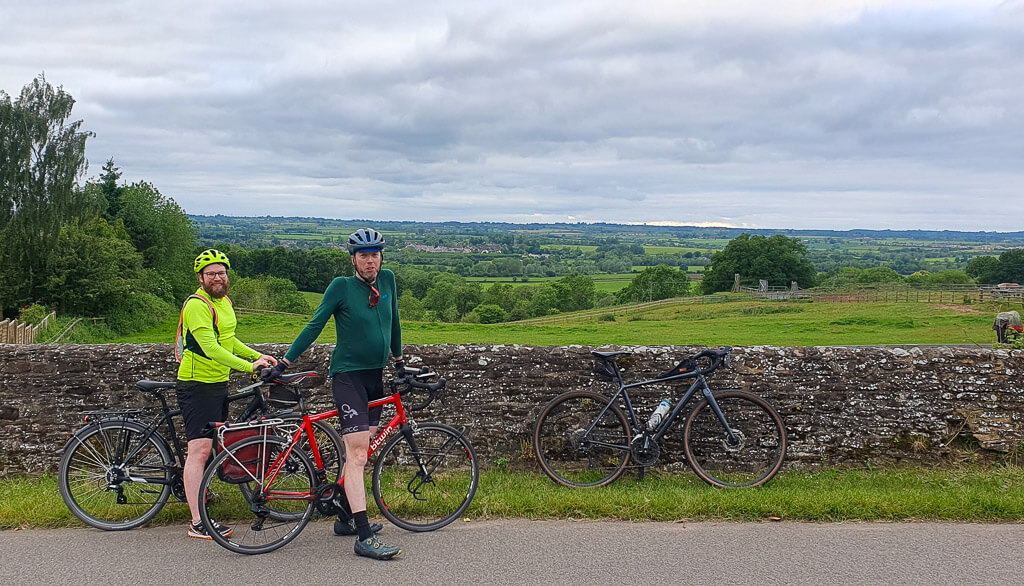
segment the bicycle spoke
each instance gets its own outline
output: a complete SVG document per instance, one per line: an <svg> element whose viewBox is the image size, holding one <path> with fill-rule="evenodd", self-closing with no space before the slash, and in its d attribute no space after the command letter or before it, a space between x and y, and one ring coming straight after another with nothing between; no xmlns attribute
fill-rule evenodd
<svg viewBox="0 0 1024 586"><path fill-rule="evenodd" d="M200 516L209 527L211 519L231 529L231 534L225 537L211 531L212 538L226 548L237 553L254 554L269 552L286 544L298 535L312 516L313 510L312 496L316 485L315 471L305 452L299 449L291 449L286 458L283 453L289 448L289 441L277 436L258 436L233 444L231 448L218 454L204 475L200 492L208 496L200 504ZM229 474L218 474L218 470L229 464L244 465L253 482L240 482ZM243 459L234 455L239 452L247 453Z"/></svg>
<svg viewBox="0 0 1024 586"><path fill-rule="evenodd" d="M469 506L477 487L479 471L475 455L467 439L455 429L438 423L425 423L416 427L414 433L415 451L400 433L390 440L378 457L372 481L374 497L382 513L394 524L410 531L426 531L438 529L458 518Z"/></svg>
<svg viewBox="0 0 1024 586"><path fill-rule="evenodd" d="M713 395L733 433L731 437L707 401L703 399L688 418L684 431L685 450L690 464L701 479L715 486L726 487L759 486L771 479L782 465L786 447L785 431L781 419L771 406L757 396L738 391L726 391Z"/></svg>
<svg viewBox="0 0 1024 586"><path fill-rule="evenodd" d="M129 529L143 524L155 516L166 502L170 491L169 483L172 458L167 447L154 436L149 436L130 461L118 462L111 460L111 446L119 445L135 448L145 435L146 428L139 423L125 420L88 428L79 434L62 457L59 469L59 486L62 498L71 512L85 523L104 530ZM129 476L147 479L151 482L134 482Z"/></svg>
<svg viewBox="0 0 1024 586"><path fill-rule="evenodd" d="M571 392L559 396L546 406L539 417L534 433L535 451L542 468L547 475L560 484L581 487L603 486L613 481L623 473L629 457L629 427L622 412L615 406L605 409L608 403L607 399L597 394L585 392Z"/></svg>

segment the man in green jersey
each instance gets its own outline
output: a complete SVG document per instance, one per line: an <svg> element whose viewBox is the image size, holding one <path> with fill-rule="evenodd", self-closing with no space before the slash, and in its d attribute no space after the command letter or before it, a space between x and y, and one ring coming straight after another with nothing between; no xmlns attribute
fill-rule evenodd
<svg viewBox="0 0 1024 586"><path fill-rule="evenodd" d="M232 530L214 522L214 527L204 527L200 519L198 507L198 493L205 466L212 448L213 440L204 428L211 422L224 422L227 418L228 377L232 369L248 372L253 372L278 363L276 359L249 348L235 337L236 318L227 293L230 287L227 274L230 264L226 255L214 249L204 251L195 259L194 268L201 287L183 304L180 329L183 345L177 379L176 395L182 412L187 441L187 453L183 473L184 488L191 515L188 536L210 540L209 530L215 530L227 536Z"/></svg>
<svg viewBox="0 0 1024 586"><path fill-rule="evenodd" d="M384 397L383 370L392 355L398 377L404 373L395 277L392 271L380 269L385 238L375 230L363 227L349 237L348 245L355 276L335 278L328 287L314 316L269 376L276 376L299 357L316 339L331 316L335 318L337 341L331 357L332 392L338 410L346 456L343 473L345 493L355 522L354 529L341 517L335 525L335 532L340 535L358 534L354 549L357 554L377 559L390 559L402 553L399 548L385 544L375 535L382 527L378 524L370 525L367 518L364 473L370 439L377 432L382 408L368 409L368 402Z"/></svg>

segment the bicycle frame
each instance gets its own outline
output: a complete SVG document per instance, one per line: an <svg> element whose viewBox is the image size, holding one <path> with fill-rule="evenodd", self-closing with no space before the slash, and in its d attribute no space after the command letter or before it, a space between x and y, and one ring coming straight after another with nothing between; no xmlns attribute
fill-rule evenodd
<svg viewBox="0 0 1024 586"><path fill-rule="evenodd" d="M173 475L169 480L165 475L150 477L142 477L129 474L119 480L141 483L162 485L167 484L173 485L180 481L182 467L185 459L184 451L173 418L182 414L181 409L170 409L166 398L162 392L154 392L161 405L161 414L155 416L147 422L138 422L147 429L134 443L134 447L129 445L127 435L123 438L122 445L113 446L111 452L115 457L115 461L122 462L130 461L146 446L149 439L155 434L172 448L178 465L172 468ZM86 416L86 422L94 424L102 430L105 424L117 424L127 421L138 421L131 417L143 413L140 409L89 412ZM256 396L260 393L259 388L264 383L258 382L241 389L238 393L232 394L226 398L229 403ZM253 400L239 417L239 421L247 420L264 408L264 400ZM166 429L170 438L169 443L160 432L161 428ZM93 415L104 418L94 421L88 419Z"/></svg>
<svg viewBox="0 0 1024 586"><path fill-rule="evenodd" d="M304 413L300 427L292 433L288 447L276 457L265 477L266 485L272 485L278 474L287 461L291 453L299 444L304 436L307 438L316 468L321 471L325 468L312 427L312 423L336 417L338 413L337 408L320 413L312 414ZM396 389L390 396L368 402L368 408L380 407L389 404L395 405L396 413L386 426L380 429L368 446L367 457L372 456L396 430L402 431L412 446L415 446L414 439L408 429L409 421L399 393ZM287 497L311 500L312 495L307 493L278 492L270 491L277 498ZM339 480L339 484L344 485L344 475ZM254 481L260 481L254 477Z"/></svg>
<svg viewBox="0 0 1024 586"><path fill-rule="evenodd" d="M594 427L621 395L630 424L635 434L633 438L645 435L651 440L657 442L666 434L683 408L695 394L699 390L709 404L726 431L729 443L734 443L738 441L734 431L727 421L707 383L705 375L699 371L664 378L650 379L626 385L623 380L617 364L615 364L615 375L620 388L610 398L608 402L586 431L588 438ZM688 378L694 379L691 385L653 432L647 430L647 426L638 418L627 389L640 387L651 384L677 381ZM590 440L593 443L616 449L629 450L631 446L618 446Z"/></svg>

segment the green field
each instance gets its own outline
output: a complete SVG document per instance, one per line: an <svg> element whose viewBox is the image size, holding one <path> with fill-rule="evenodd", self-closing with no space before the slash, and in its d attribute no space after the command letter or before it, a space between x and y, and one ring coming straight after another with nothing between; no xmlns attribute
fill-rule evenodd
<svg viewBox="0 0 1024 586"><path fill-rule="evenodd" d="M604 274L590 275L595 285L595 290L599 293L614 293L627 286L637 275L633 273L621 273L617 274ZM522 277L513 278L509 277L466 277L466 281L480 283L482 287L486 288L495 283L504 283L516 286L538 286L548 282L557 281L565 277L529 277L527 281ZM641 270L647 267L640 267Z"/></svg>
<svg viewBox="0 0 1024 586"><path fill-rule="evenodd" d="M1002 308L996 306L938 305L923 303L839 303L817 302L733 301L713 304L678 303L643 312L630 312L625 308L610 308L615 321L605 321L592 311L588 317L561 316L561 321L548 325L403 322L403 342L416 344L476 343L539 345L723 345L746 346L762 345L791 346L898 344L981 344L994 342L991 326L992 316ZM287 343L292 341L308 321L308 317L268 314L240 314L237 334L246 343ZM150 330L113 340L117 342L172 342L176 324L175 318ZM334 325L329 323L317 340L322 343L333 343L336 339Z"/></svg>

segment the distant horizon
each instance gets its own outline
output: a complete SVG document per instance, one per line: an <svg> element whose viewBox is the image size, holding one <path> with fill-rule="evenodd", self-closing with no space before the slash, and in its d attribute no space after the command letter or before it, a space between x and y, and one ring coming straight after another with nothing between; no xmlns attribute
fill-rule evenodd
<svg viewBox="0 0 1024 586"><path fill-rule="evenodd" d="M191 218L213 218L217 217L234 218L285 220L325 220L337 222L377 224L392 223L473 225L556 226L577 226L575 225L667 228L720 229L734 231L769 232L773 231L786 232L828 232L843 233L866 232L909 232L932 233L1019 235L1024 239L1024 229L1012 231L910 228L855 228L849 229L815 228L759 227L747 226L690 224L658 221L646 222L575 221L555 222L521 222L494 220L428 220L345 218L301 215L289 216L276 215L214 214L195 214L185 212Z"/></svg>

